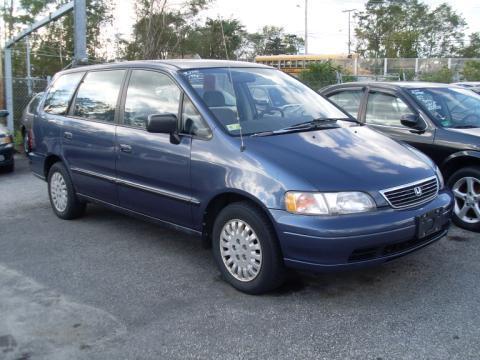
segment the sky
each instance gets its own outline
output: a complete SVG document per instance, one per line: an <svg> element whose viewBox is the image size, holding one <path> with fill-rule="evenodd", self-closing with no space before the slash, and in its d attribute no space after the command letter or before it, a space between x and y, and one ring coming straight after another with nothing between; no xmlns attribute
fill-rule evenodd
<svg viewBox="0 0 480 360"><path fill-rule="evenodd" d="M304 37L304 10L305 0L215 0L209 8L201 13L202 17L210 17L235 18L240 20L249 32L254 32L259 30L265 25L281 26L288 32ZM347 53L348 39L348 15L341 10L350 9L362 10L366 0L308 0L308 31L309 53L320 54L338 54ZM423 0L423 2L433 7L445 2L449 4L466 19L468 26L465 34L480 31L480 0ZM116 0L117 4L115 12L114 32L126 34L123 36L127 38L131 31L131 27L134 21L132 0ZM179 4L180 0L171 0L171 3ZM354 26L352 18L352 30Z"/></svg>

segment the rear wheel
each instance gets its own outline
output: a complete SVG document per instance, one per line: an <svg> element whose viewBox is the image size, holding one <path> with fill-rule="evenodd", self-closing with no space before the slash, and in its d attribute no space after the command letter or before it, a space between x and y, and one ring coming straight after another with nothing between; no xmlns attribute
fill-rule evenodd
<svg viewBox="0 0 480 360"><path fill-rule="evenodd" d="M27 158L30 151L30 144L29 131L25 130L23 138L23 145L25 156L26 154Z"/></svg>
<svg viewBox="0 0 480 360"><path fill-rule="evenodd" d="M465 229L473 231L480 231L480 167L468 167L455 172L449 179L448 184L454 195L455 200L453 220L457 225Z"/></svg>
<svg viewBox="0 0 480 360"><path fill-rule="evenodd" d="M225 280L240 291L251 294L258 294L267 292L274 289L283 283L285 274L284 266L280 250L273 227L263 212L247 202L240 202L229 205L222 210L215 221L213 232L213 251L216 262Z"/></svg>
<svg viewBox="0 0 480 360"><path fill-rule="evenodd" d="M50 169L48 177L48 187L50 200L53 210L58 217L67 220L74 219L83 215L86 205L85 203L79 200L75 193L74 188L68 173L63 163L57 162Z"/></svg>
<svg viewBox="0 0 480 360"><path fill-rule="evenodd" d="M12 163L6 166L5 167L5 172L13 172L15 168L14 162L12 160Z"/></svg>

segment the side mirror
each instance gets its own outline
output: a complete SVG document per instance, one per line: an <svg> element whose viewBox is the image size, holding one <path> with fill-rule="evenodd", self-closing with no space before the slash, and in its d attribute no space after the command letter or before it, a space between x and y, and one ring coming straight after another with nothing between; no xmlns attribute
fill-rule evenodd
<svg viewBox="0 0 480 360"><path fill-rule="evenodd" d="M178 127L178 119L176 115L169 113L163 114L153 114L148 116L146 128L147 131L153 133L159 133L172 134L176 132Z"/></svg>
<svg viewBox="0 0 480 360"><path fill-rule="evenodd" d="M1 117L3 118L8 116L9 114L10 113L6 110L0 110L0 117Z"/></svg>
<svg viewBox="0 0 480 360"><path fill-rule="evenodd" d="M400 120L401 124L407 127L417 130L425 130L425 125L421 120L418 114L405 114L401 116Z"/></svg>

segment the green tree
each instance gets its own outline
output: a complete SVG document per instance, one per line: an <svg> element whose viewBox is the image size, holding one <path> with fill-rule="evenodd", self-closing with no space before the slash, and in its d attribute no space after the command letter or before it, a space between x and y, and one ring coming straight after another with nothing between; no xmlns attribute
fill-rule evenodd
<svg viewBox="0 0 480 360"><path fill-rule="evenodd" d="M437 71L423 74L420 76L420 80L430 82L447 83L451 83L453 80L453 74L452 70L448 69L448 67L443 67L443 68Z"/></svg>
<svg viewBox="0 0 480 360"><path fill-rule="evenodd" d="M475 32L477 33L472 33L469 38L469 45L468 45L461 50L460 55L465 58L480 58L480 32Z"/></svg>
<svg viewBox="0 0 480 360"><path fill-rule="evenodd" d="M336 66L329 61L323 62L310 64L306 70L302 71L299 75L299 79L314 90L318 90L323 87L329 85L333 84L337 82L337 75L341 70L340 66Z"/></svg>
<svg viewBox="0 0 480 360"><path fill-rule="evenodd" d="M238 20L234 19L225 20L221 19L212 19L208 18L203 26L197 26L192 32L188 41L188 48L192 53L197 54L202 58L217 59L236 59L240 49L246 36L246 33L243 26Z"/></svg>
<svg viewBox="0 0 480 360"><path fill-rule="evenodd" d="M188 37L195 27L195 21L199 11L207 7L211 0L186 0L180 8L171 7L168 0L137 0L136 5L136 9L137 21L134 26L133 36L133 40L126 44L126 48L124 56L128 59L163 59L169 57L181 56L189 50L185 48L189 45Z"/></svg>
<svg viewBox="0 0 480 360"><path fill-rule="evenodd" d="M454 12L448 4L442 4L432 10L425 4L419 0L370 0L365 4L365 9L357 14L357 26L355 30L357 41L357 52L367 57L387 57L391 58L400 57L439 57L456 55L462 47L463 31L466 24L463 18Z"/></svg>
<svg viewBox="0 0 480 360"><path fill-rule="evenodd" d="M462 74L465 80L470 81L480 81L480 61L470 60L465 63Z"/></svg>
<svg viewBox="0 0 480 360"><path fill-rule="evenodd" d="M296 54L304 44L304 39L294 34L287 34L282 27L270 26L264 26L260 32L253 33L248 35L248 39L251 45L252 52L252 56L259 55L268 55L291 54Z"/></svg>

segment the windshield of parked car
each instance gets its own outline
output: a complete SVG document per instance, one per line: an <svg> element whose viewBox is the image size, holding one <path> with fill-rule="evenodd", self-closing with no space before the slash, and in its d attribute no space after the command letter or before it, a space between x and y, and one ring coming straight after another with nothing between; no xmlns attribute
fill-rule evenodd
<svg viewBox="0 0 480 360"><path fill-rule="evenodd" d="M183 71L183 74L217 119L231 135L249 135L262 132L274 131L310 121L329 119L342 119L351 120L348 116L318 94L297 80L275 69L251 68L207 68Z"/></svg>
<svg viewBox="0 0 480 360"><path fill-rule="evenodd" d="M473 128L480 127L480 95L468 89L456 88L452 87L450 88L447 87L443 88L431 88L409 89L414 98L426 111L444 127L449 128Z"/></svg>

